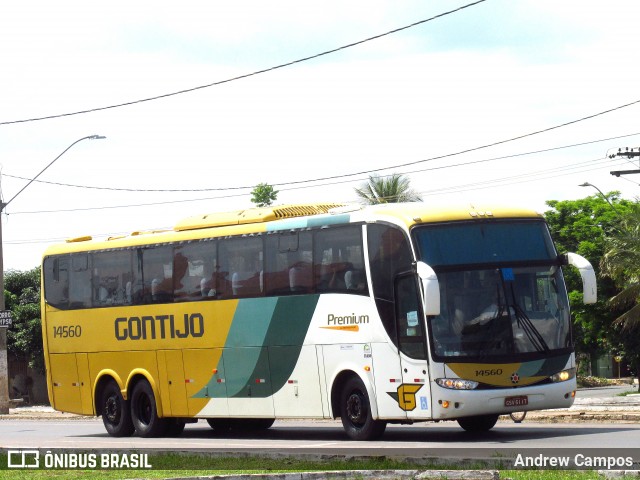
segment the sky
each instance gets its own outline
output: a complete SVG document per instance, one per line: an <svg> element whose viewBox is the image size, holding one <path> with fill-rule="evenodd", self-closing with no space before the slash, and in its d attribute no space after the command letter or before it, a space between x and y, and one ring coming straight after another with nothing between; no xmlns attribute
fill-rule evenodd
<svg viewBox="0 0 640 480"><path fill-rule="evenodd" d="M546 211L546 200L570 200L598 194L597 188L578 186L587 181L605 193L616 190L629 200L637 197L640 175L612 176L612 170L638 169L638 158L608 157L620 148L640 148L640 31L637 27L638 1L550 0L421 1L333 0L211 2L115 1L98 3L35 0L3 5L0 19L0 189L3 201L2 234L5 269L27 270L39 265L46 246L86 234L96 238L171 227L187 216L252 207L250 190L260 182L272 183L279 192L277 204L323 201L357 203L354 191L371 174L405 173L425 202L439 204L512 205ZM98 134L107 139L74 141ZM49 165L35 181L20 190Z"/></svg>

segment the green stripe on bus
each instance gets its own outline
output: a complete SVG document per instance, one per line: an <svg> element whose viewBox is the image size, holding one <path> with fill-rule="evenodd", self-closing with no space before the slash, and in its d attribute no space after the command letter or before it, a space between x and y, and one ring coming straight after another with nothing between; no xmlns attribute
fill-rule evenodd
<svg viewBox="0 0 640 480"><path fill-rule="evenodd" d="M212 397L216 398L249 396L259 398L267 397L276 392L285 385L297 363L304 340L319 299L319 294L260 299L244 299L240 301L236 310L222 357L222 364L218 369L220 374L224 371L225 383L218 383L214 377L210 378L206 386L193 396L195 398Z"/></svg>

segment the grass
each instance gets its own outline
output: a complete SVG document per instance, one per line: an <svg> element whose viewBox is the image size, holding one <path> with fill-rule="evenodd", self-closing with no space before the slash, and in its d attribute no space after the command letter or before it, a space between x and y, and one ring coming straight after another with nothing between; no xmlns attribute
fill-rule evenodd
<svg viewBox="0 0 640 480"><path fill-rule="evenodd" d="M594 471L565 471L525 470L527 471L519 470L517 471L509 470L500 472L500 478L509 478L513 480L596 480L594 479L603 480L603 477Z"/></svg>
<svg viewBox="0 0 640 480"><path fill-rule="evenodd" d="M220 475L258 473L316 472L344 470L438 470L459 469L460 465L415 465L382 457L361 459L352 458L311 461L290 458L240 457L212 457L205 454L189 454L164 453L150 455L150 462L153 466L152 470L33 470L27 471L23 469L11 470L0 470L0 480L16 480L26 478L37 480L66 479L91 480L95 479L106 480L126 478L149 479L199 477L210 475ZM603 479L595 471L527 470L500 470L500 479L527 480L588 480ZM468 465L469 469L495 470L497 468L483 464ZM1 466L7 465L6 460L2 460Z"/></svg>
<svg viewBox="0 0 640 480"><path fill-rule="evenodd" d="M636 395L639 393L640 393L637 388L633 390L619 393L615 396L622 396L624 397L630 395Z"/></svg>

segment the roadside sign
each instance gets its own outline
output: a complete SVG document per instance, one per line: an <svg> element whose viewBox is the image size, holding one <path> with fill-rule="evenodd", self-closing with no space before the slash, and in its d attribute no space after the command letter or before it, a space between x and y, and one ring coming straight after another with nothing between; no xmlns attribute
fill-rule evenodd
<svg viewBox="0 0 640 480"><path fill-rule="evenodd" d="M12 312L9 310L2 310L4 311L0 311L0 327L10 327L12 324Z"/></svg>

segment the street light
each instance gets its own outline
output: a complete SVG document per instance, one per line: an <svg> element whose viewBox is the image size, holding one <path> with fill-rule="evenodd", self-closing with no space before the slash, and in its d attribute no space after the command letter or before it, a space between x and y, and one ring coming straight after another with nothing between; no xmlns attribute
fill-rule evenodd
<svg viewBox="0 0 640 480"><path fill-rule="evenodd" d="M616 208L604 193L596 186L590 183L586 182L583 183L578 186L585 187L592 187L596 189L602 197L612 208L616 214L620 214Z"/></svg>
<svg viewBox="0 0 640 480"><path fill-rule="evenodd" d="M5 203L0 200L0 311L5 311L4 288L4 272L2 242L2 223L1 215L5 208L20 194L43 173L63 155L76 144L84 140L88 140L105 139L105 136L97 135L91 135L79 139L74 142L55 158L10 199ZM7 349L7 329L0 326L0 414L9 414L8 368Z"/></svg>

